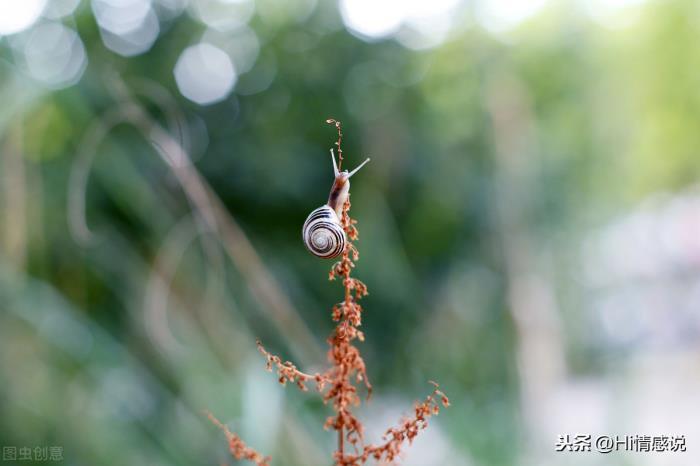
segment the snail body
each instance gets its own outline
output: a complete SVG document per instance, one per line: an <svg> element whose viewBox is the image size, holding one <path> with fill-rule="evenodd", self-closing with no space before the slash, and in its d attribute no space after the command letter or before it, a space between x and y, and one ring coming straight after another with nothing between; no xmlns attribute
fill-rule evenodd
<svg viewBox="0 0 700 466"><path fill-rule="evenodd" d="M338 170L333 150L330 149L335 178L327 203L311 212L304 223L302 230L303 241L308 250L317 257L324 258L334 258L343 253L347 244L347 237L340 220L342 216L343 207L349 196L350 183L349 179L363 166L371 159L368 158L351 172Z"/></svg>

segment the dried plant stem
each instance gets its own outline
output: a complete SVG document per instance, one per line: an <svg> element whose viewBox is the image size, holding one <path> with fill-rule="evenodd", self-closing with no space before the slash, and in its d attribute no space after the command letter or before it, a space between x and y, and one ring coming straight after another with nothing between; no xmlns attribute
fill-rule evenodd
<svg viewBox="0 0 700 466"><path fill-rule="evenodd" d="M222 430L226 437L229 444L229 449L232 456L238 460L244 459L252 462L259 466L270 466L269 463L271 459L269 456L264 456L253 449L247 446L239 436L231 432L228 428L209 412L205 412L210 421Z"/></svg>
<svg viewBox="0 0 700 466"><path fill-rule="evenodd" d="M324 402L332 401L333 407L337 414L327 419L325 426L338 431L338 449L335 454L336 464L345 466L357 464L345 453L345 439L357 450L363 445L363 425L353 414L351 408L360 404L360 398L353 382L364 382L369 398L372 388L366 373L366 367L359 350L353 343L354 339L364 340L364 334L357 329L361 324L361 307L357 301L367 294L367 287L360 281L351 277L351 271L355 266L354 261L359 258L359 254L353 243L358 239L358 232L355 226L355 221L349 217L350 202L348 199L343 208L341 223L349 240L340 261L334 264L329 275L330 279L342 278L344 290L344 300L332 308L332 317L338 324L328 340L330 348L328 355L329 361L332 365L327 374L332 381L331 387L324 397Z"/></svg>
<svg viewBox="0 0 700 466"><path fill-rule="evenodd" d="M438 414L441 406L446 407L450 405L448 397L440 390L437 383L431 382L434 387L433 391L423 402L415 404L413 416L404 419L398 427L388 429L383 437L386 442L378 446L372 445L366 445L360 459L362 463L366 462L368 458L372 457L376 460L384 460L391 463L399 456L402 444L406 439L410 444L419 431L428 427L428 418Z"/></svg>
<svg viewBox="0 0 700 466"><path fill-rule="evenodd" d="M303 392L309 390L304 383L310 380L315 380L318 391L322 391L329 380L327 376L317 373L311 375L298 370L295 365L288 361L282 362L279 357L268 352L263 346L259 340L256 341L258 349L266 359L267 363L267 370L271 372L275 366L279 377L279 381L283 386L288 382L296 384Z"/></svg>
<svg viewBox="0 0 700 466"><path fill-rule="evenodd" d="M425 400L415 405L413 414L405 419L396 427L388 429L383 437L384 443L377 445L364 443L363 425L351 410L362 402L357 390L360 384L364 385L369 399L373 390L367 375L366 366L358 348L354 344L355 340L364 341L364 334L360 329L363 309L358 301L368 294L366 285L350 275L360 254L354 244L358 237L357 222L348 215L351 205L349 199L344 203L340 221L348 240L340 260L332 265L329 275L330 280L341 279L344 290L344 300L333 306L331 316L337 325L327 340L329 346L327 357L331 367L322 374L317 373L312 375L301 371L291 362L282 362L281 358L270 353L258 342L258 349L266 359L267 369L271 371L276 368L280 383L284 385L288 382L296 384L301 390L307 390L305 383L314 379L318 390L322 394L324 403L330 403L335 414L327 418L323 428L337 431L337 449L334 453L334 466L361 466L371 459L392 463L398 458L404 441L412 442L416 435L428 426L428 418L439 413L440 408L449 406L449 400L433 381L434 390ZM335 125L338 131L337 147L340 160L338 166L342 160L342 139L341 122L329 118L326 123ZM251 459L239 452L237 458ZM229 432L227 436L240 440Z"/></svg>
<svg viewBox="0 0 700 466"><path fill-rule="evenodd" d="M342 123L339 121L331 118L326 120L326 123L334 125L336 127L338 134L338 138L335 144L337 146L338 158L338 169L342 171L342 166L343 158L341 145L343 136L342 131Z"/></svg>

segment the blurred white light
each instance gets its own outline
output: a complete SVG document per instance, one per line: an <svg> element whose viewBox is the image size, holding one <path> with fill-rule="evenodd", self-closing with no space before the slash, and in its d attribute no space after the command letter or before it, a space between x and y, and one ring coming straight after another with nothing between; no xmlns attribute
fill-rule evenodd
<svg viewBox="0 0 700 466"><path fill-rule="evenodd" d="M401 3L406 19L410 21L426 19L444 14L451 11L459 2L459 0L405 0Z"/></svg>
<svg viewBox="0 0 700 466"><path fill-rule="evenodd" d="M171 19L175 17L181 13L186 7L188 3L188 0L154 0L158 8L157 9L160 18L166 20Z"/></svg>
<svg viewBox="0 0 700 466"><path fill-rule="evenodd" d="M400 27L404 18L404 4L399 0L341 0L340 8L344 23L352 32L357 33L360 37L370 39L377 39L388 36L396 32Z"/></svg>
<svg viewBox="0 0 700 466"><path fill-rule="evenodd" d="M421 50L435 47L443 43L447 37L451 27L452 23L450 16L446 14L435 17L427 18L423 20L416 19L410 20L408 25L400 30L396 35L396 39L403 45L408 48L415 50Z"/></svg>
<svg viewBox="0 0 700 466"><path fill-rule="evenodd" d="M46 4L46 0L30 0L10 1L4 0L2 3L2 9L0 12L0 35L7 35L19 32L31 26L40 16Z"/></svg>
<svg viewBox="0 0 700 466"><path fill-rule="evenodd" d="M581 3L587 12L594 20L607 27L614 28L624 27L634 23L639 17L642 9L637 7L643 4L646 0L586 0Z"/></svg>
<svg viewBox="0 0 700 466"><path fill-rule="evenodd" d="M443 42L447 35L451 26L453 13L460 0L435 0L431 1L419 0L341 0L341 12L345 25L353 33L362 38L371 40L395 35L399 42L408 47L415 49L423 49L433 47Z"/></svg>
<svg viewBox="0 0 700 466"><path fill-rule="evenodd" d="M253 0L194 0L190 5L190 11L193 17L210 27L220 31L229 31L243 26L247 24L251 18L255 10L255 4Z"/></svg>
<svg viewBox="0 0 700 466"><path fill-rule="evenodd" d="M548 0L481 0L477 3L476 13L477 19L483 27L493 32L501 32L511 29L534 15L544 7Z"/></svg>
<svg viewBox="0 0 700 466"><path fill-rule="evenodd" d="M159 20L153 10L149 10L144 19L138 27L128 32L120 34L115 34L105 29L100 29L103 42L107 48L123 56L130 57L144 53L150 49L155 41L158 37L160 30Z"/></svg>
<svg viewBox="0 0 700 466"><path fill-rule="evenodd" d="M208 43L201 43L185 48L178 59L174 69L174 73L177 85L183 96L201 105L206 105L221 101L229 95L235 84L237 77L234 67L228 55L220 49Z"/></svg>
<svg viewBox="0 0 700 466"><path fill-rule="evenodd" d="M27 69L34 78L54 88L66 87L76 83L82 75L87 65L87 60L84 45L76 32L59 23L45 23L34 28L24 46L23 52Z"/></svg>
<svg viewBox="0 0 700 466"><path fill-rule="evenodd" d="M208 29L202 37L201 42L213 44L226 52L232 60L235 70L239 75L247 72L254 66L260 51L260 42L255 32L248 25L244 25L231 32L223 33L213 29Z"/></svg>
<svg viewBox="0 0 700 466"><path fill-rule="evenodd" d="M151 0L92 0L92 8L98 24L101 28L116 35L122 35L133 31L139 28L146 19L151 9Z"/></svg>
<svg viewBox="0 0 700 466"><path fill-rule="evenodd" d="M440 45L446 38L452 26L454 12L460 0L433 0L429 2L421 0L411 0L406 3L406 13L405 26L397 35L397 40L406 47L416 50L431 48Z"/></svg>
<svg viewBox="0 0 700 466"><path fill-rule="evenodd" d="M80 3L80 0L51 0L46 6L45 10L43 12L43 16L50 19L59 19L72 14Z"/></svg>

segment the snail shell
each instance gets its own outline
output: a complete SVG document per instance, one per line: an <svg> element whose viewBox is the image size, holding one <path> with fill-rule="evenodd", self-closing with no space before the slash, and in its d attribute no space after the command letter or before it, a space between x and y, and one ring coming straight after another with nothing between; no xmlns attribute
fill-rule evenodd
<svg viewBox="0 0 700 466"><path fill-rule="evenodd" d="M336 212L329 205L325 205L313 210L304 223L302 231L304 244L311 253L322 258L334 258L340 255L344 250L346 245L347 239Z"/></svg>
<svg viewBox="0 0 700 466"><path fill-rule="evenodd" d="M362 168L369 160L367 159L351 172L339 171L332 148L331 155L335 179L329 195L327 204L315 209L307 218L302 228L303 242L310 252L320 258L335 258L344 252L347 242L347 238L340 222L344 205L348 198L350 186L350 178Z"/></svg>

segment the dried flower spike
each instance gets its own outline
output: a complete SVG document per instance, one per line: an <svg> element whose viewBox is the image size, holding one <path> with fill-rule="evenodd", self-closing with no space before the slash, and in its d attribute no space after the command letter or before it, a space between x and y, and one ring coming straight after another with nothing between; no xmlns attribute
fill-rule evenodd
<svg viewBox="0 0 700 466"><path fill-rule="evenodd" d="M361 398L358 393L358 385L364 385L368 400L373 390L367 374L366 366L359 350L354 344L355 340L364 341L364 334L360 331L363 309L358 300L368 294L367 285L350 275L360 254L353 242L359 239L356 221L349 216L350 207L349 178L361 168L369 159L350 173L339 171L343 160L341 147L342 137L341 122L328 118L327 123L335 125L338 131L337 149L339 158L337 164L332 150L335 180L327 205L313 211L303 226L304 243L311 251L320 257L330 258L340 256L340 260L333 264L329 273L329 280L341 279L344 291L343 300L332 307L331 317L337 326L327 340L329 347L327 357L331 366L325 373L312 375L300 371L294 364L268 352L258 340L257 347L265 358L268 371L276 369L279 382L283 385L294 382L301 390L307 391L305 383L313 380L324 401L332 407L334 415L327 418L323 428L337 432L337 448L333 456L335 466L361 466L371 459L392 463L398 459L405 441L410 444L420 431L426 428L430 417L438 414L442 407L449 407L449 400L436 383L430 382L434 387L433 392L423 401L415 405L412 415L402 420L398 426L387 430L380 445L365 444L363 423L353 414L353 409L361 404ZM223 430L227 437L232 455L237 459L246 459L260 466L268 466L269 459L246 447L242 440L209 414L210 419ZM327 228L324 238L317 232L321 228Z"/></svg>
<svg viewBox="0 0 700 466"><path fill-rule="evenodd" d="M252 462L259 466L270 466L269 462L272 459L268 456L265 457L253 449L247 446L239 436L233 433L222 423L209 412L205 412L210 421L222 430L226 437L229 445L229 450L231 454L235 459L240 460L244 459Z"/></svg>

